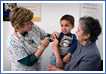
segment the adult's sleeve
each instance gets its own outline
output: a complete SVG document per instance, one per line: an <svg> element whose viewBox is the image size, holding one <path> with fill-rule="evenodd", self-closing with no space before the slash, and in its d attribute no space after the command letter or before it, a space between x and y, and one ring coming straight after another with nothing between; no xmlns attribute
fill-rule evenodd
<svg viewBox="0 0 106 74"><path fill-rule="evenodd" d="M34 54L30 54L32 55L29 55L17 61L20 62L22 64L29 66L31 66L38 61L38 56L37 58Z"/></svg>
<svg viewBox="0 0 106 74"><path fill-rule="evenodd" d="M34 25L35 30L37 30L40 34L40 39L44 39L48 34L49 33L46 33L43 29L39 27Z"/></svg>
<svg viewBox="0 0 106 74"><path fill-rule="evenodd" d="M98 71L100 69L98 67L100 60L99 56L95 56L97 55L94 56L86 57L81 60L78 64L78 66L74 69L77 71Z"/></svg>
<svg viewBox="0 0 106 74"><path fill-rule="evenodd" d="M15 42L12 38L9 42L9 52L11 56L10 58L13 60L15 60L20 63L28 66L31 66L38 61L38 57L37 57L33 54L28 54L26 50L28 49L24 49L26 48L21 44L23 43L16 41ZM13 57L13 58L12 59L12 57ZM10 59L10 61L11 61L11 60Z"/></svg>

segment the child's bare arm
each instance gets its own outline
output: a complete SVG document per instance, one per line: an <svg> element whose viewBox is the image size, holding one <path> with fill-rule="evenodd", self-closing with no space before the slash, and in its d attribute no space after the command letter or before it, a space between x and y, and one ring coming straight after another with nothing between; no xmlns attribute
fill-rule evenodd
<svg viewBox="0 0 106 74"><path fill-rule="evenodd" d="M57 52L59 53L55 53L56 57L56 66L62 68L63 67L63 63L62 59L60 55L59 48L57 48Z"/></svg>
<svg viewBox="0 0 106 74"><path fill-rule="evenodd" d="M57 58L56 61L56 66L59 67L63 67L63 62L61 58Z"/></svg>
<svg viewBox="0 0 106 74"><path fill-rule="evenodd" d="M71 53L68 53L64 56L63 61L64 63L68 63L71 59Z"/></svg>
<svg viewBox="0 0 106 74"><path fill-rule="evenodd" d="M56 66L58 67L63 65L63 64L60 54L58 46L58 41L56 37L56 34L54 38L53 37L53 42L51 42L51 45L52 51L54 54L56 58Z"/></svg>

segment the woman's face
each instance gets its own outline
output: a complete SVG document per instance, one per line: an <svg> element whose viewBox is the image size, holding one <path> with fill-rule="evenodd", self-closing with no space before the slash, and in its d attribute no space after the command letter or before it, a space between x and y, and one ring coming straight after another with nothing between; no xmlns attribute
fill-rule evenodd
<svg viewBox="0 0 106 74"><path fill-rule="evenodd" d="M32 30L33 22L31 21L26 22L24 23L24 27L22 28L24 32L25 30L27 32Z"/></svg>
<svg viewBox="0 0 106 74"><path fill-rule="evenodd" d="M89 36L89 34L86 34L84 31L84 25L79 24L76 32L77 36L79 41L84 41L88 40Z"/></svg>
<svg viewBox="0 0 106 74"><path fill-rule="evenodd" d="M71 28L72 30L72 25L69 21L65 20L61 20L63 21L60 21L61 27L61 32L63 32L65 34L70 33Z"/></svg>

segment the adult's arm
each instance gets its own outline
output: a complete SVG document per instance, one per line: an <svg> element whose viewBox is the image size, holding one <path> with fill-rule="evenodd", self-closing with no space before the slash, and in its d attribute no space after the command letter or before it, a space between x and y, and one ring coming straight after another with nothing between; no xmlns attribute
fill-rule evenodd
<svg viewBox="0 0 106 74"><path fill-rule="evenodd" d="M48 45L48 41L46 37L45 39L41 41L41 43L36 50L38 50L36 52L23 58L18 60L19 63L20 61L20 63L28 66L32 66L35 62L37 62L39 58L44 51L44 50L47 46Z"/></svg>
<svg viewBox="0 0 106 74"><path fill-rule="evenodd" d="M91 55L93 56L86 56L82 57L82 58L78 63L77 61L76 67L75 65L72 69L71 66L69 67L67 71L98 71L99 68L98 67L100 61L100 57L96 55Z"/></svg>

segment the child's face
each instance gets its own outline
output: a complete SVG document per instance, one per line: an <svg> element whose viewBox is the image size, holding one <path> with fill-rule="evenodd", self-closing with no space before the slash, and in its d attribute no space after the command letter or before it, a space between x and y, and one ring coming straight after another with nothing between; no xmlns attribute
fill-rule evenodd
<svg viewBox="0 0 106 74"><path fill-rule="evenodd" d="M70 33L70 32L72 28L72 24L67 20L62 20L61 22L60 20L61 28L61 32L63 32L65 34Z"/></svg>

